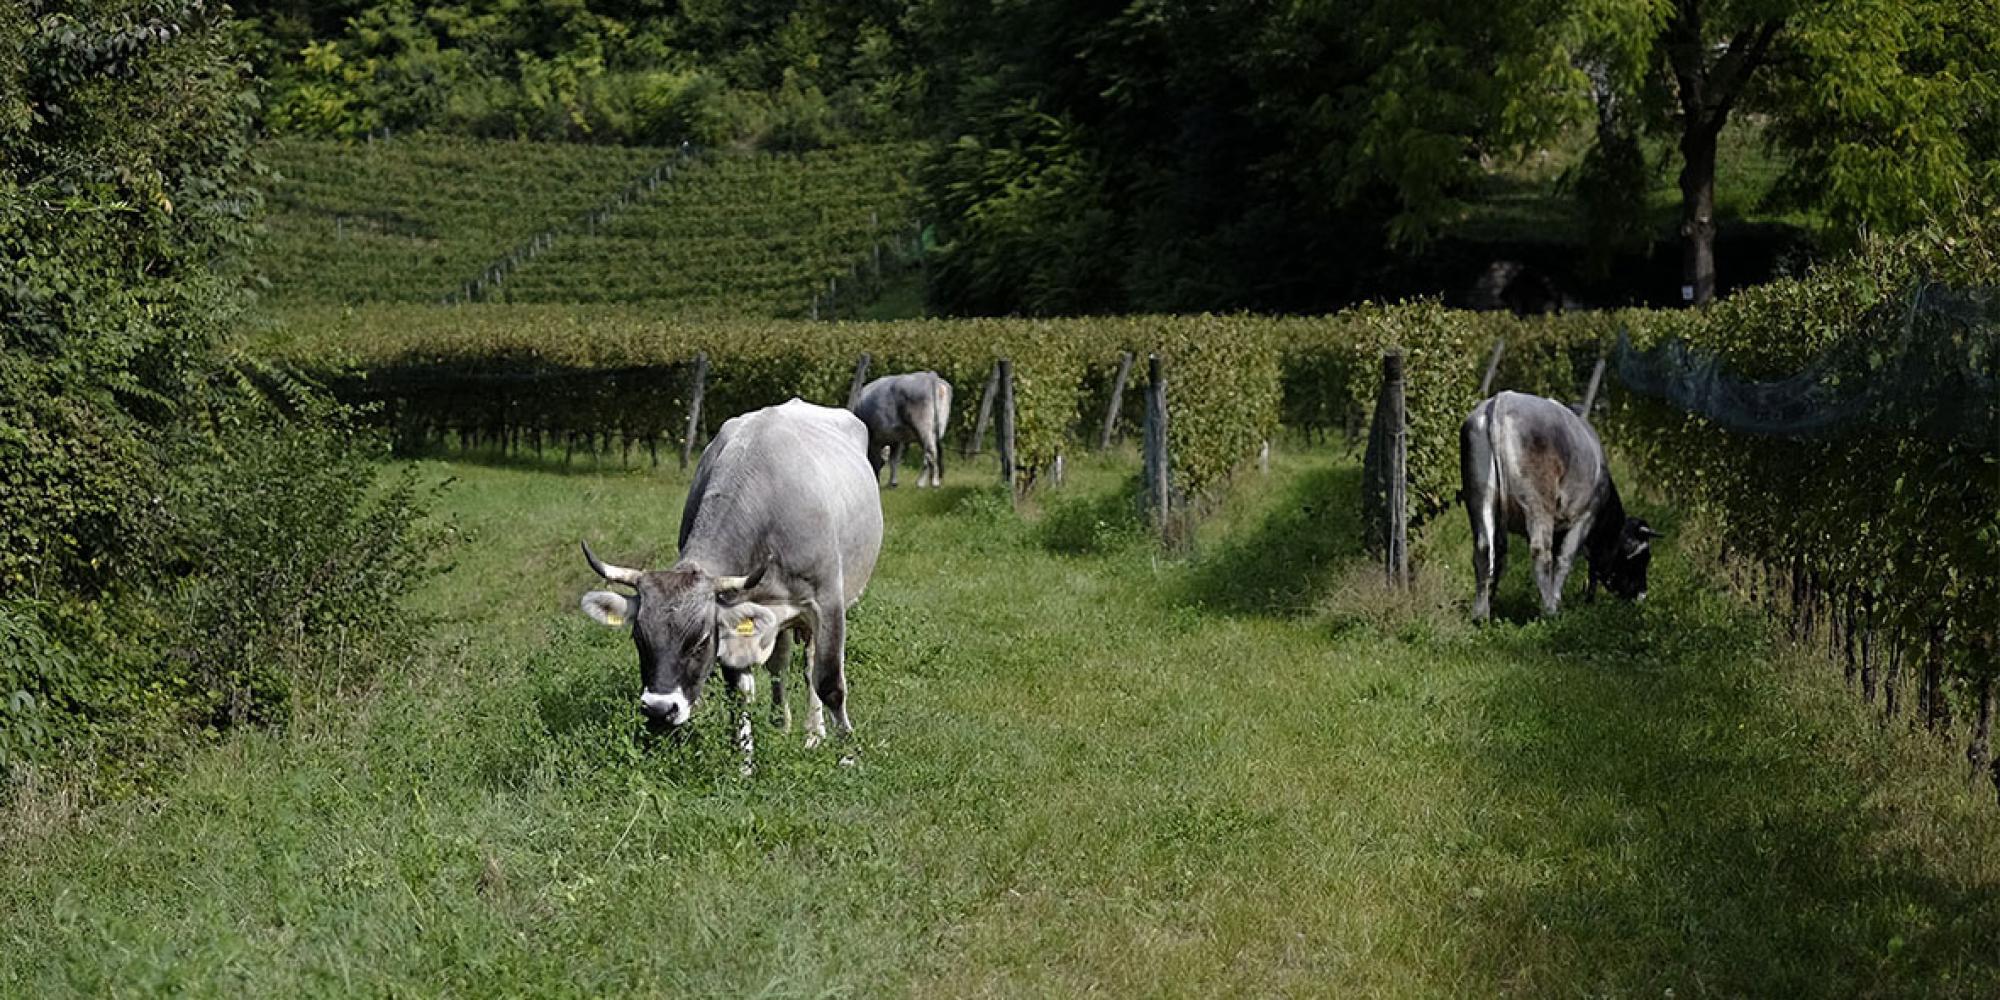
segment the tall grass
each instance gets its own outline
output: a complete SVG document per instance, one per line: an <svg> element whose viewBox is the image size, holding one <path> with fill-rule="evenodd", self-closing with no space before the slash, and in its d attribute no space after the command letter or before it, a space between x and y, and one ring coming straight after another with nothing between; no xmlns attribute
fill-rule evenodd
<svg viewBox="0 0 2000 1000"><path fill-rule="evenodd" d="M242 733L201 756L168 794L51 823L52 791L17 796L0 860L0 993L608 995L1495 995L1992 995L2000 986L2000 833L1934 741L1875 726L1814 666L1771 641L1762 620L1714 590L1701 560L1667 545L1647 605L1599 602L1539 620L1520 567L1504 581L1496 626L1463 626L1470 544L1455 516L1428 533L1424 601L1365 605L1349 526L1356 472L1329 451L1280 448L1271 477L1241 479L1184 562L1161 558L1118 501L1132 457L1075 460L1070 484L1018 520L983 468L959 465L945 489L886 491L887 549L849 634L856 765L765 728L756 776L738 777L714 704L685 743L648 743L634 727L635 658L628 641L573 610L592 578L573 548L580 535L620 563L666 562L685 480L678 473L555 473L475 464L430 464L469 543L422 602L445 621L427 656L364 693L302 705L288 730Z"/></svg>

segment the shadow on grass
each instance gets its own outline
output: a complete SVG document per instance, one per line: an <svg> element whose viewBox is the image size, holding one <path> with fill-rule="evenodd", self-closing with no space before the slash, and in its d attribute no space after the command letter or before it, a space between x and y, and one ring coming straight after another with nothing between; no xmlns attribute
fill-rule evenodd
<svg viewBox="0 0 2000 1000"><path fill-rule="evenodd" d="M910 515L939 516L953 513L970 495L986 492L988 488L969 485L963 483L932 487L917 488L909 480L896 487L888 487L884 476L883 484L878 487L885 506L893 502Z"/></svg>
<svg viewBox="0 0 2000 1000"><path fill-rule="evenodd" d="M1035 534L1044 549L1058 554L1075 555L1101 554L1139 543L1147 538L1147 524L1139 509L1140 475L1133 472L1111 490L1091 492L1075 491L1054 496L1044 502L1042 515L1035 527Z"/></svg>
<svg viewBox="0 0 2000 1000"><path fill-rule="evenodd" d="M1952 876L1954 858L1927 856L1910 835L1923 825L1898 820L1894 803L1829 749L1854 735L1832 721L1798 712L1780 690L1752 615L1687 583L1672 607L1606 604L1570 609L1554 620L1492 630L1484 639L1514 665L1484 696L1484 736L1469 766L1505 808L1482 814L1479 839L1532 872L1468 904L1474 967L1497 988L1531 995L1574 991L1578 970L1589 970L1588 992L1607 995L1719 994L1757 996L2000 995L1999 886L1973 875Z"/></svg>
<svg viewBox="0 0 2000 1000"><path fill-rule="evenodd" d="M1211 545L1191 570L1183 600L1232 614L1287 615L1306 612L1339 571L1363 556L1359 510L1360 468L1343 463L1317 467L1293 478L1252 528L1233 532Z"/></svg>

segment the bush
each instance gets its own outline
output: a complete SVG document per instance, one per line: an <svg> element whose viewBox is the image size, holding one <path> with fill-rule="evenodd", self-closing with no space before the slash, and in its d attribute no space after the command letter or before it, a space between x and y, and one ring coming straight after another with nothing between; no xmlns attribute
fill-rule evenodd
<svg viewBox="0 0 2000 1000"><path fill-rule="evenodd" d="M46 635L41 621L47 607L35 601L0 601L0 773L8 766L35 758L52 744L54 735L50 726L47 708L51 693L69 690L76 658Z"/></svg>
<svg viewBox="0 0 2000 1000"><path fill-rule="evenodd" d="M389 642L399 634L398 603L426 554L421 497L409 482L378 491L369 452L334 405L224 352L241 298L235 269L256 205L246 112L254 105L226 23L211 4L84 0L29 18L15 5L0 5L0 184L0 487L0 766L38 757L68 758L108 787L128 785L153 756L124 752L174 743L194 727L280 718L292 683L342 670L341 642Z"/></svg>

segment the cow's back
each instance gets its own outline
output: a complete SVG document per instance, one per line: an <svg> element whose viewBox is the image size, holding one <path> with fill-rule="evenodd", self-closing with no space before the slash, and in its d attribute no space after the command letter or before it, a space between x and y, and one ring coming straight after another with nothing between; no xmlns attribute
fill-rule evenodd
<svg viewBox="0 0 2000 1000"><path fill-rule="evenodd" d="M1482 405L1484 430L1494 465L1498 497L1510 529L1522 531L1524 519L1546 514L1561 528L1592 509L1602 491L1608 488L1609 476L1601 444L1589 424L1564 404L1538 396L1504 390Z"/></svg>
<svg viewBox="0 0 2000 1000"><path fill-rule="evenodd" d="M794 400L727 420L702 454L683 514L679 555L719 574L745 574L772 558L788 577L822 586L838 578L845 603L857 599L872 573L882 534L882 514L873 471L867 459L868 431L854 413Z"/></svg>
<svg viewBox="0 0 2000 1000"><path fill-rule="evenodd" d="M935 372L923 371L884 376L868 383L857 398L853 411L864 422L874 444L892 443L910 438L914 429L932 422L931 409L939 403L932 395L943 382Z"/></svg>

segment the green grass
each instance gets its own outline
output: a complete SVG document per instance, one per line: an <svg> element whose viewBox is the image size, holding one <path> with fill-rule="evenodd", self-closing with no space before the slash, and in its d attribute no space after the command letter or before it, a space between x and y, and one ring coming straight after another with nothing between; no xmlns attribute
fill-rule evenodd
<svg viewBox="0 0 2000 1000"><path fill-rule="evenodd" d="M1464 624L1466 529L1450 516L1418 548L1432 570L1409 597L1385 597L1353 547L1355 468L1333 452L1280 450L1272 477L1243 481L1184 561L1157 556L1117 493L1134 471L1130 455L1076 461L1071 484L1021 521L985 483L986 463L956 462L946 490L887 492L887 549L849 635L858 764L764 728L758 775L739 778L713 702L687 742L648 743L634 729L635 660L628 639L584 620L574 600L592 581L574 539L620 562L666 561L686 480L678 473L433 463L466 542L423 602L440 620L427 654L359 690L317 693L287 731L246 733L200 754L161 796L67 815L52 791L24 793L0 826L0 995L953 995L1993 995L2000 987L2000 844L1989 796L1966 793L1943 745L1867 722L1827 669L1771 645L1762 621L1708 587L1690 527L1653 510L1678 538L1660 557L1650 603L1577 605L1552 622L1535 618L1518 557L1490 629Z"/></svg>

